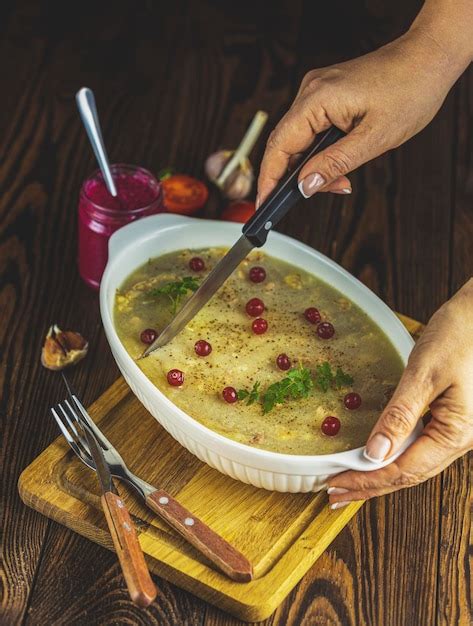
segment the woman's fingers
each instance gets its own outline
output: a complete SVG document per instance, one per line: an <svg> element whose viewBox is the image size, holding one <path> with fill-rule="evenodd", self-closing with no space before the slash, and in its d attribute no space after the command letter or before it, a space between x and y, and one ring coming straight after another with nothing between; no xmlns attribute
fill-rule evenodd
<svg viewBox="0 0 473 626"><path fill-rule="evenodd" d="M368 499L407 487L416 485L439 473L463 453L463 451L447 448L429 434L429 427L426 428L423 433L397 460L383 468L370 472L347 471L330 479L328 492L330 504Z"/></svg>
<svg viewBox="0 0 473 626"><path fill-rule="evenodd" d="M323 188L320 192L330 192L340 194L352 194L352 188L350 180L345 176L340 176L330 184Z"/></svg>
<svg viewBox="0 0 473 626"><path fill-rule="evenodd" d="M313 124L297 106L293 106L278 124L269 137L261 165L258 181L258 195L260 202L264 201L287 171L293 156L303 152L311 145L317 133L328 128L330 124L329 119L321 119L314 128Z"/></svg>
<svg viewBox="0 0 473 626"><path fill-rule="evenodd" d="M369 124L363 121L341 139L318 154L305 164L299 175L299 189L306 198L324 189L341 176L344 176L366 162L381 154L384 150L378 137L378 133L374 132Z"/></svg>
<svg viewBox="0 0 473 626"><path fill-rule="evenodd" d="M343 195L348 195L352 193L352 186L350 180L345 176L341 176L321 190L322 193L327 192ZM261 202L258 195L256 201L256 210L261 206Z"/></svg>
<svg viewBox="0 0 473 626"><path fill-rule="evenodd" d="M369 437L364 452L364 457L373 462L379 462L397 452L407 438L411 434L422 415L436 395L432 382L418 377L415 370L415 365L408 364L392 397L380 416Z"/></svg>
<svg viewBox="0 0 473 626"><path fill-rule="evenodd" d="M352 193L352 188L350 180L345 176L340 176L332 182L321 189L321 192L330 192L340 194L348 194ZM289 170L293 170L302 156L300 153L296 155L292 155L289 159Z"/></svg>
<svg viewBox="0 0 473 626"><path fill-rule="evenodd" d="M417 423L429 406L445 389L445 381L437 373L443 366L437 367L438 357L436 350L438 342L433 343L427 338L431 333L431 323L425 331L424 336L414 348L395 391L372 430L365 447L364 454L365 458L374 462L381 461L397 452L414 429Z"/></svg>
<svg viewBox="0 0 473 626"><path fill-rule="evenodd" d="M432 417L425 425L420 437L405 450L399 458L383 468L366 472L348 471L335 476L328 481L330 503L339 506L346 502L374 497L422 482L440 472L456 459L473 447L473 407L471 396L473 385L473 281L470 281L433 316L411 354L407 367L394 394L371 433L366 446L367 458L381 460L396 452L414 428L423 409L429 405ZM459 333L458 328L466 329Z"/></svg>

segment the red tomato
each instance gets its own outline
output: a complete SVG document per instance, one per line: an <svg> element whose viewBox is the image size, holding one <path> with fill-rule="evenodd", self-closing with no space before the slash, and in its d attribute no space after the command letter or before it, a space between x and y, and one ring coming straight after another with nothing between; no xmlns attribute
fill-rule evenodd
<svg viewBox="0 0 473 626"><path fill-rule="evenodd" d="M203 207L208 198L208 190L205 184L195 178L185 175L175 174L163 180L162 184L164 196L164 205L167 211L180 214L187 215L193 214Z"/></svg>
<svg viewBox="0 0 473 626"><path fill-rule="evenodd" d="M235 201L230 204L223 212L221 217L223 220L237 222L245 223L254 215L255 211L255 203L250 201Z"/></svg>

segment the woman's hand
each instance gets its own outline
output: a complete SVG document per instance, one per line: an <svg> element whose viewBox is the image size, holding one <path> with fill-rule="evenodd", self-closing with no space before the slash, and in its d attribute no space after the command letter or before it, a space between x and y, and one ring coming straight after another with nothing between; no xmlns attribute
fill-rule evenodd
<svg viewBox="0 0 473 626"><path fill-rule="evenodd" d="M439 109L447 93L465 65L449 58L428 32L421 28L415 28L404 36L376 51L354 60L309 72L305 77L291 107L270 135L260 170L257 205L264 200L287 170L292 160L313 142L315 134L334 125L349 134L310 160L300 172L301 190L307 198L320 190L341 193L351 193L351 185L345 175L367 161L401 144L425 127Z"/></svg>
<svg viewBox="0 0 473 626"><path fill-rule="evenodd" d="M370 472L347 471L330 479L328 492L332 508L339 508L351 501L366 499L420 483L437 474L473 447L473 279L469 280L455 296L441 307L433 316L411 354L406 368L394 394L371 433L365 448L365 456L370 460L382 460L396 452L414 428L426 407L430 406L431 418L418 439L395 461L381 469Z"/></svg>

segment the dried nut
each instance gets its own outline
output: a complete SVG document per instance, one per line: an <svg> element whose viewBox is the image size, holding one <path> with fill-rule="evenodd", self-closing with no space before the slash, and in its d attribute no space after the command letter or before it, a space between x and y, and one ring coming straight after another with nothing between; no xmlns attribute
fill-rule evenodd
<svg viewBox="0 0 473 626"><path fill-rule="evenodd" d="M56 325L52 325L48 331L42 351L41 360L43 366L49 369L57 371L69 366L78 362L86 356L88 348L88 343L79 333L72 331L63 331Z"/></svg>

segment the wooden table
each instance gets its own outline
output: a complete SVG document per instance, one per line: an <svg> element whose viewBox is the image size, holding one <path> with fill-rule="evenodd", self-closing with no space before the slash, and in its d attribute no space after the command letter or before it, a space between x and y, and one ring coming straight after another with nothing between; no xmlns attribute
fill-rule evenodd
<svg viewBox="0 0 473 626"><path fill-rule="evenodd" d="M33 2L4 3L0 26L1 141L0 184L1 229L0 248L2 495L0 527L3 531L4 576L1 623L37 625L181 624L215 626L238 623L220 611L159 579L160 596L151 609L142 612L129 603L114 555L26 508L19 500L16 484L20 471L58 435L47 408L64 394L60 380L40 367L39 354L45 331L52 322L84 332L92 344L87 362L74 373L75 386L88 404L119 376L101 328L97 296L83 285L76 270L76 215L79 186L95 164L75 107L74 92L84 84L95 90L111 159L139 163L156 172L168 164L201 177L204 158L217 147L234 147L258 107L270 112L268 132L287 108L306 70L362 54L395 37L408 26L420 2L301 2L131 2ZM331 256L378 293L391 307L424 321L473 273L473 74L471 70L462 77L429 127L401 148L376 160L352 175L353 197L325 195L298 206L280 229ZM467 456L427 483L368 503L290 595L268 624L466 625L471 611L468 556L470 524L469 464ZM265 144L261 139L252 157L258 164Z"/></svg>

